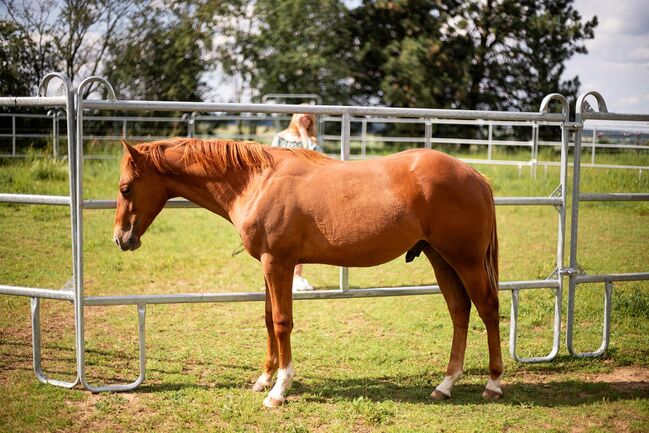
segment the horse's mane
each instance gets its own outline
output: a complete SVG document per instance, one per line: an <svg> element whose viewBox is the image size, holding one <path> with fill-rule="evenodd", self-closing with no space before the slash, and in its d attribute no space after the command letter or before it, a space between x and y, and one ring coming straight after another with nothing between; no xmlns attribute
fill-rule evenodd
<svg viewBox="0 0 649 433"><path fill-rule="evenodd" d="M165 151L174 148L182 149L181 161L184 161L186 167L191 167L203 175L223 173L229 169L250 169L258 171L273 165L274 161L270 149L258 143L249 141L219 140L205 140L193 138L174 138L172 139L142 143L135 146L144 156L151 167L162 174L177 174L166 159ZM301 149L276 149L282 151L289 151L301 159L313 161L329 160L327 156L318 152ZM132 165L127 161L127 168L133 169Z"/></svg>

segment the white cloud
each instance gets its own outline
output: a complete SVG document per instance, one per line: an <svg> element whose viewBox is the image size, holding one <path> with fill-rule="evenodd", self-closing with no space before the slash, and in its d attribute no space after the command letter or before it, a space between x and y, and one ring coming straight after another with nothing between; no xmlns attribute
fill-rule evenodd
<svg viewBox="0 0 649 433"><path fill-rule="evenodd" d="M593 15L597 15L600 23L595 30L595 38L586 44L589 53L585 55L577 55L567 62L565 77L569 78L578 75L582 83L582 91L597 90L605 97L609 110L616 112L632 112L649 113L649 3L645 0L618 0L613 3L608 0L576 0L574 5L584 20L589 20Z"/></svg>

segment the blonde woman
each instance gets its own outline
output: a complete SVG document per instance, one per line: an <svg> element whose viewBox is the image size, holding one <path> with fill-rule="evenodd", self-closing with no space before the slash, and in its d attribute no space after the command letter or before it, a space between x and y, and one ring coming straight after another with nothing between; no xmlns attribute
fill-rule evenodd
<svg viewBox="0 0 649 433"><path fill-rule="evenodd" d="M295 113L292 117L291 121L288 127L277 134L274 138L271 147L303 148L313 150L321 150L317 144L316 131L316 119L314 114ZM315 289L302 274L303 267L302 264L295 265L293 283L293 291L310 291Z"/></svg>
<svg viewBox="0 0 649 433"><path fill-rule="evenodd" d="M317 144L316 131L316 119L314 114L295 113L292 117L291 121L288 127L280 132L275 136L271 145L275 147L302 148L313 150L321 150Z"/></svg>

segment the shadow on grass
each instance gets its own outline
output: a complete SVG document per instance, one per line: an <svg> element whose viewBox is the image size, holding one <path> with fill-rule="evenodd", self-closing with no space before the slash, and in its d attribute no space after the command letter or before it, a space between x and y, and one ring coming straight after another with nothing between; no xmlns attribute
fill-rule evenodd
<svg viewBox="0 0 649 433"><path fill-rule="evenodd" d="M322 381L315 384L294 383L292 393L307 401L324 403L333 400L353 400L361 398L376 402L392 401L401 403L424 404L476 405L489 404L501 404L513 406L550 407L578 406L605 400L609 401L643 399L649 399L649 382L603 382L595 383L572 380L543 383L512 383L503 386L503 397L495 403L482 398L483 386L459 383L454 389L452 399L434 404L429 396L435 386L430 385L400 384L392 383L387 379L343 379Z"/></svg>

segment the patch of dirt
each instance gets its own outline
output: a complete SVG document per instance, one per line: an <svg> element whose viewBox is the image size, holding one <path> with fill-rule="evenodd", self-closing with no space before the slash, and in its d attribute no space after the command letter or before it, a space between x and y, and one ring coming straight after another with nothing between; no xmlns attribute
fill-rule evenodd
<svg viewBox="0 0 649 433"><path fill-rule="evenodd" d="M649 368L635 367L623 367L615 368L613 372L600 374L587 375L586 377L590 379L594 382L601 382L610 384L611 387L618 391L636 391L638 390L649 391Z"/></svg>
<svg viewBox="0 0 649 433"><path fill-rule="evenodd" d="M624 392L645 391L649 392L649 368L634 366L626 366L622 367L614 367L612 372L604 373L569 373L563 374L554 372L548 373L519 371L514 374L515 382L522 382L530 384L547 384L564 380L576 380L591 383L605 383L612 387L616 391Z"/></svg>

